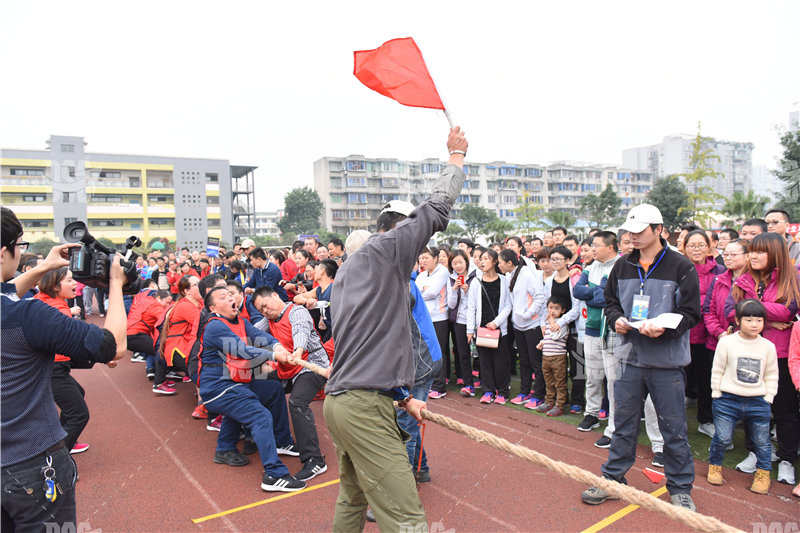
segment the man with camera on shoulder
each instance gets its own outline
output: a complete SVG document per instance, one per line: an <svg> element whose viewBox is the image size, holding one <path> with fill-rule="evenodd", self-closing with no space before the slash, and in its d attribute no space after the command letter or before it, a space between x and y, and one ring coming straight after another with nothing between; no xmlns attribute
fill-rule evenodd
<svg viewBox="0 0 800 533"><path fill-rule="evenodd" d="M34 299L19 300L48 272L69 265L68 248L80 245L68 244L54 247L41 265L13 279L21 254L29 246L23 239L23 228L15 214L3 206L1 217L0 265L2 272L2 294L0 298L1 352L1 442L0 457L3 494L1 530L44 530L44 523L70 524L73 528L76 522L75 484L77 470L64 441L66 434L59 421L59 413L53 400L51 377L56 352L85 363L108 363L121 358L127 350L126 321L122 290L127 278L120 264L120 255L112 259L108 283L109 304L104 328L67 317L45 303Z"/></svg>

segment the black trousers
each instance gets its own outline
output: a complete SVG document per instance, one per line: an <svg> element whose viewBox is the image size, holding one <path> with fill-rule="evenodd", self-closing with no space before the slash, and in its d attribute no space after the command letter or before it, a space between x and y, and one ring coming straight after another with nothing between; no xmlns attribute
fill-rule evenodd
<svg viewBox="0 0 800 533"><path fill-rule="evenodd" d="M65 440L66 449L70 451L77 441L80 435L88 423L90 417L88 407L84 399L85 392L81 385L71 376L69 362L59 362L54 363L51 381L54 400L61 411L60 422L63 428L67 433Z"/></svg>
<svg viewBox="0 0 800 533"><path fill-rule="evenodd" d="M453 334L456 357L459 362L459 366L462 370L461 378L464 380L464 386L474 386L474 379L471 371L472 367L472 360L469 345L467 341L466 324L453 323Z"/></svg>
<svg viewBox="0 0 800 533"><path fill-rule="evenodd" d="M55 531L76 530L76 516L75 485L77 470L74 460L70 457L69 448L65 446L57 450L40 454L30 459L14 465L2 467L2 522L0 526L3 533L26 532L38 531L44 533L49 529L44 524L49 522L61 525L69 524L68 528L59 528ZM55 471L55 479L62 490L54 502L47 501L43 490L44 480L43 472L47 457L52 458L51 465Z"/></svg>
<svg viewBox="0 0 800 533"><path fill-rule="evenodd" d="M516 331L513 325L512 317L509 316L507 324L507 328L506 351L508 359L508 364L511 375L516 375L517 360L521 357L518 352L519 344L516 338Z"/></svg>
<svg viewBox="0 0 800 533"><path fill-rule="evenodd" d="M538 344L542 339L542 335L541 328L537 326L528 330L520 330L514 329L515 337L519 354L520 378L520 393L525 395L534 390L534 396L540 399L544 399L545 393L545 384L542 369L542 352L536 348ZM535 380L531 375L535 373Z"/></svg>
<svg viewBox="0 0 800 533"><path fill-rule="evenodd" d="M135 335L127 335L127 347L132 352L139 352L148 355L155 355L155 349L152 337L144 333L139 333Z"/></svg>
<svg viewBox="0 0 800 533"><path fill-rule="evenodd" d="M776 453L781 461L788 461L793 464L796 460L800 443L800 405L798 397L799 394L792 381L788 365L788 358L778 358L779 377L778 390L773 400L772 411L775 423L778 448Z"/></svg>
<svg viewBox="0 0 800 533"><path fill-rule="evenodd" d="M690 348L691 352L691 363L690 367L694 382L695 390L697 401L697 421L702 424L705 423L713 423L713 415L711 405L711 372L713 361L713 354L704 344L691 344Z"/></svg>
<svg viewBox="0 0 800 533"><path fill-rule="evenodd" d="M480 375L484 392L489 392L498 394L508 398L510 391L510 369L508 364L507 349L507 340L506 336L501 336L499 341L498 348L494 349L479 347L477 348L480 362Z"/></svg>
<svg viewBox="0 0 800 533"><path fill-rule="evenodd" d="M322 459L315 419L313 412L309 406L318 392L324 387L326 382L325 378L313 372L305 372L300 374L293 380L286 380L283 384L285 392L290 394L288 404L293 428L300 455L300 461L304 463L311 458ZM269 379L279 379L276 372L269 373Z"/></svg>
<svg viewBox="0 0 800 533"><path fill-rule="evenodd" d="M574 405L585 406L585 389L586 381L585 360L583 344L577 341L577 332L571 334L568 340L569 368L569 376L572 382L570 397L570 405Z"/></svg>
<svg viewBox="0 0 800 533"><path fill-rule="evenodd" d="M168 368L166 359L158 355L155 358L155 375L154 382L155 386L161 385L165 381ZM173 364L170 368L174 371L179 372L185 372L188 376L188 372L185 361L181 356L176 353L173 356L172 360Z"/></svg>
<svg viewBox="0 0 800 533"><path fill-rule="evenodd" d="M437 337L442 354L442 364L434 379L432 390L442 393L446 392L446 381L449 377L450 373L450 359L449 338L451 323L447 320L433 322L435 332Z"/></svg>
<svg viewBox="0 0 800 533"><path fill-rule="evenodd" d="M77 295L74 299L67 300L69 306L72 307L76 305L80 308L80 318L85 321L85 306L83 300L83 295Z"/></svg>

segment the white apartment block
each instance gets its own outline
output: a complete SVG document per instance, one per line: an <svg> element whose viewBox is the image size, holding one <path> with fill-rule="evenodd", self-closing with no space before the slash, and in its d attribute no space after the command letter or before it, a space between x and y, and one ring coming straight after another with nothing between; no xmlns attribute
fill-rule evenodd
<svg viewBox="0 0 800 533"><path fill-rule="evenodd" d="M753 185L753 175L752 156L753 144L748 142L735 142L712 139L703 144L703 149L710 149L721 159L711 161L709 166L721 174L718 178L704 180L703 186L707 186L722 197L714 203L713 207L720 208L724 205L726 198L730 198L736 192L747 193ZM676 174L687 174L693 172L690 164L692 153L692 144L696 137L692 135L674 135L665 137L660 144L623 150L623 167L651 172L656 179ZM696 186L686 184L690 192L695 192Z"/></svg>
<svg viewBox="0 0 800 533"><path fill-rule="evenodd" d="M514 221L514 210L522 204L527 194L527 201L542 205L548 210L568 211L580 219L580 200L588 194L599 194L610 182L623 201L621 214L643 201L652 184L651 175L647 172L627 170L617 166L569 162L557 162L547 166L535 164L512 164L504 162L480 163L467 161L464 168L466 176L462 191L453 208L451 218L458 219L461 208L468 204L476 204L494 210L501 219ZM426 198L446 162L434 159L419 161L402 161L395 159L369 159L359 154L345 157L324 157L314 162L314 187L323 202L323 224L336 234L347 234L356 229L374 230L377 217L384 205L391 200L399 199L418 204Z"/></svg>
<svg viewBox="0 0 800 533"><path fill-rule="evenodd" d="M255 212L255 227L254 236L263 236L277 238L282 236L277 224L284 214L281 210L277 212Z"/></svg>

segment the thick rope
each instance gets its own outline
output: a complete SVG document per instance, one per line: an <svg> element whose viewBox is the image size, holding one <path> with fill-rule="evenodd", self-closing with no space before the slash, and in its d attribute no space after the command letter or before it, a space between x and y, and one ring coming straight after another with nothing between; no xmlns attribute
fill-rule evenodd
<svg viewBox="0 0 800 533"><path fill-rule="evenodd" d="M679 507L630 486L603 478L576 466L554 460L545 455L520 445L516 445L492 434L469 426L447 417L424 409L422 413L423 418L463 435L471 439L516 456L529 462L546 468L566 478L600 488L609 494L629 503L661 514L699 531L714 533L719 532L745 533L715 518ZM297 364L314 372L327 377L327 370L301 359Z"/></svg>

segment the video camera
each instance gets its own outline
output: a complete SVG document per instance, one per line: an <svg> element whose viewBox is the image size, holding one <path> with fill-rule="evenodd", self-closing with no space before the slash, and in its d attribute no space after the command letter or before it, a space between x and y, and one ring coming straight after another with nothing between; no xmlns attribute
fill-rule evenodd
<svg viewBox="0 0 800 533"><path fill-rule="evenodd" d="M66 241L72 243L82 242L81 248L71 248L69 258L70 263L69 267L74 279L90 287L107 289L109 285L109 278L112 260L117 251L107 247L95 239L88 231L86 224L81 221L75 221L66 226L63 234ZM127 281L122 288L123 294L135 294L141 291L143 284L136 267L136 260L138 256L131 248L141 246L141 240L135 236L130 236L125 243L126 252L120 264L127 277Z"/></svg>

